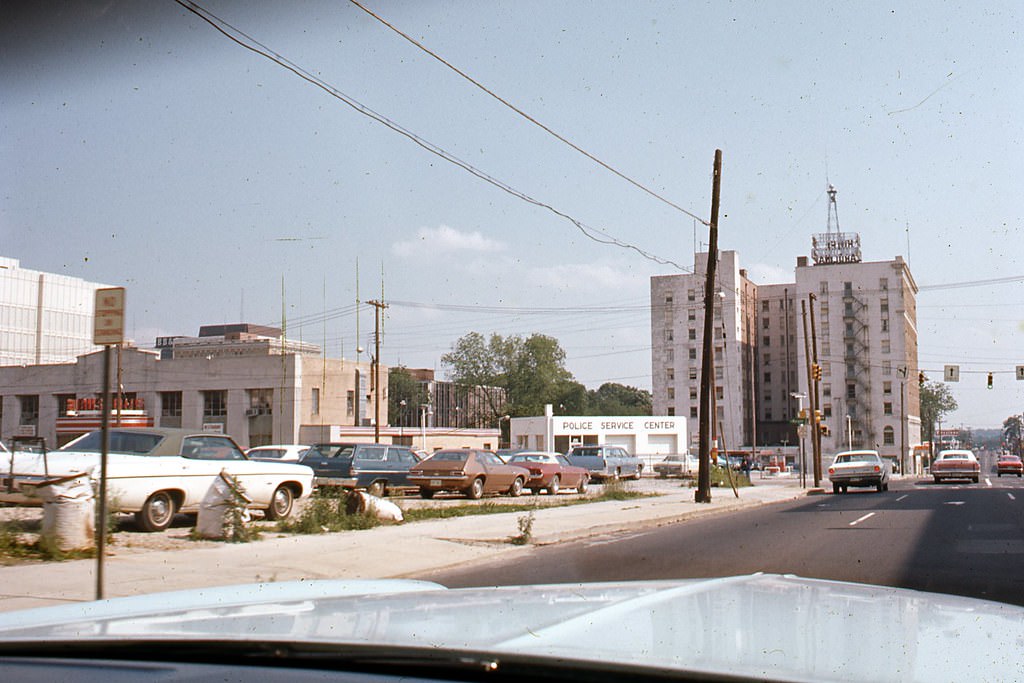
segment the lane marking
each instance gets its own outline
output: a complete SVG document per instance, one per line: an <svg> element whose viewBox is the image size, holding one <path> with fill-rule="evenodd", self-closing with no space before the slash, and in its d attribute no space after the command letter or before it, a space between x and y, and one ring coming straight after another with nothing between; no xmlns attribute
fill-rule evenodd
<svg viewBox="0 0 1024 683"><path fill-rule="evenodd" d="M870 512L855 520L848 525L853 526L859 523L868 519L876 514L875 512Z"/></svg>
<svg viewBox="0 0 1024 683"><path fill-rule="evenodd" d="M985 479L986 485L990 487L993 486L993 485L990 479L986 477Z"/></svg>
<svg viewBox="0 0 1024 683"><path fill-rule="evenodd" d="M896 499L896 502L898 502L908 497L910 495L908 494L904 494Z"/></svg>
<svg viewBox="0 0 1024 683"><path fill-rule="evenodd" d="M943 503L946 505L955 505L960 506L958 505L963 505L966 503L963 501L950 501Z"/></svg>
<svg viewBox="0 0 1024 683"><path fill-rule="evenodd" d="M1016 500L1016 497L1011 493L1007 492L1007 496L1012 500Z"/></svg>

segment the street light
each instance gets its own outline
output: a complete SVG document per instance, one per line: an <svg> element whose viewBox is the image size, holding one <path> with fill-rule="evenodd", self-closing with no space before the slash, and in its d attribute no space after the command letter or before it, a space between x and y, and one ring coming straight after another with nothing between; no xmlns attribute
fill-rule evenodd
<svg viewBox="0 0 1024 683"><path fill-rule="evenodd" d="M801 423L798 427L798 433L800 448L800 466L801 486L806 488L806 468L805 445L806 425ZM806 393L791 392L791 397L798 400L798 415L803 413L803 400L808 397Z"/></svg>
<svg viewBox="0 0 1024 683"><path fill-rule="evenodd" d="M400 440L404 446L404 423L406 412L407 401L403 399L399 401L400 409L399 423L400 431Z"/></svg>

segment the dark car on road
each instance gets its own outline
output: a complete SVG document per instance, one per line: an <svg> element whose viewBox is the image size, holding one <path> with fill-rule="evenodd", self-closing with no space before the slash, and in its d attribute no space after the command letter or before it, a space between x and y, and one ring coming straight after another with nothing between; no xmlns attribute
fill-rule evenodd
<svg viewBox="0 0 1024 683"><path fill-rule="evenodd" d="M373 496L383 496L392 491L413 487L408 481L409 469L420 460L410 447L385 444L347 443L324 443L313 445L303 458L302 464L311 467L315 474L314 483L318 486L338 486L350 489L364 489Z"/></svg>

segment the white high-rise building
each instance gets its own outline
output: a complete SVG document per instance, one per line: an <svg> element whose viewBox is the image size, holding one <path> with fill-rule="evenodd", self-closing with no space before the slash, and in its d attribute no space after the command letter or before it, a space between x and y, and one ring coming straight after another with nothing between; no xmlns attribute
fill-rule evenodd
<svg viewBox="0 0 1024 683"><path fill-rule="evenodd" d="M749 280L735 251L721 251L717 268L713 339L716 420L728 450L758 446L796 445L799 408L810 406L806 347L816 352L822 376L817 401L830 434L822 440L823 459L846 447L873 449L906 465L909 448L920 443L916 305L917 286L902 256L889 261L862 262L859 235L831 230L813 237L812 260L799 256L792 283L757 285ZM695 255L694 273L651 277L652 381L654 414L687 416L693 451L699 430L699 401L707 253ZM810 332L812 314L814 335L804 335L804 315ZM834 209L834 191L830 191L830 211Z"/></svg>
<svg viewBox="0 0 1024 683"><path fill-rule="evenodd" d="M78 356L97 349L92 343L95 290L109 286L72 277L22 268L18 259L0 257L0 365L31 365L74 362Z"/></svg>

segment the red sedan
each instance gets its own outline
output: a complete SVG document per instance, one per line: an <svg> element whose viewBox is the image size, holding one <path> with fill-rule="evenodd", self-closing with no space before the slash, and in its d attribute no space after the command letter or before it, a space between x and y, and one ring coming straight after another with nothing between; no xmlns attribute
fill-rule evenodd
<svg viewBox="0 0 1024 683"><path fill-rule="evenodd" d="M1024 472L1024 463L1019 456L1008 454L1002 454L998 457L997 464L997 473L1000 477L1004 474L1015 474L1020 478Z"/></svg>
<svg viewBox="0 0 1024 683"><path fill-rule="evenodd" d="M571 465L562 454L537 451L527 451L514 454L508 460L508 464L527 468L531 475L526 485L535 494L539 494L542 489L555 496L562 488L574 489L581 494L586 492L590 476L589 470Z"/></svg>

